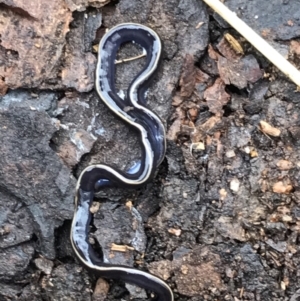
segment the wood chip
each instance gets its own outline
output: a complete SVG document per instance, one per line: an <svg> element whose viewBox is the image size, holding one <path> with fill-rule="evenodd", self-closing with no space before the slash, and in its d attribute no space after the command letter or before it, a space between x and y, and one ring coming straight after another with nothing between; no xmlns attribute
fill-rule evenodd
<svg viewBox="0 0 300 301"><path fill-rule="evenodd" d="M198 108L194 107L195 108L190 108L187 113L188 113L189 118L193 121L194 121L196 120L198 116L199 110Z"/></svg>
<svg viewBox="0 0 300 301"><path fill-rule="evenodd" d="M197 68L196 69L196 75L195 73L196 79L196 83L208 83L212 81L212 78L207 74L201 70Z"/></svg>
<svg viewBox="0 0 300 301"><path fill-rule="evenodd" d="M300 42L298 41L292 40L290 43L290 51L291 53L299 56L300 54Z"/></svg>
<svg viewBox="0 0 300 301"><path fill-rule="evenodd" d="M221 54L224 57L230 60L239 60L241 56L241 55L236 52L225 38L226 37L223 37L216 46L218 50Z"/></svg>
<svg viewBox="0 0 300 301"><path fill-rule="evenodd" d="M182 273L182 274L186 275L187 274L189 269L188 266L184 265L182 265L180 269Z"/></svg>
<svg viewBox="0 0 300 301"><path fill-rule="evenodd" d="M240 291L240 298L243 298L244 291L244 287L242 287Z"/></svg>
<svg viewBox="0 0 300 301"><path fill-rule="evenodd" d="M99 48L99 44L96 44L92 46L93 52L98 53Z"/></svg>
<svg viewBox="0 0 300 301"><path fill-rule="evenodd" d="M133 251L134 249L135 248L125 245L119 245L112 243L111 246L111 251L124 252L122 253L129 251L129 250Z"/></svg>
<svg viewBox="0 0 300 301"><path fill-rule="evenodd" d="M181 235L181 230L180 229L170 228L168 230L169 233L174 235L178 237Z"/></svg>
<svg viewBox="0 0 300 301"><path fill-rule="evenodd" d="M185 58L185 60L183 64L183 69L179 84L181 89L180 90L180 96L183 97L190 97L194 91L196 79L196 71L194 59L193 55L187 54Z"/></svg>
<svg viewBox="0 0 300 301"><path fill-rule="evenodd" d="M293 190L293 186L290 184L286 184L282 181L279 181L275 183L272 188L273 192L280 194L288 194Z"/></svg>
<svg viewBox="0 0 300 301"><path fill-rule="evenodd" d="M224 36L225 38L234 50L239 54L244 54L244 52L242 47L238 41L231 35L228 33L227 32Z"/></svg>
<svg viewBox="0 0 300 301"><path fill-rule="evenodd" d="M285 285L287 286L291 283L290 282L289 278L285 277L283 277L282 283L283 281Z"/></svg>
<svg viewBox="0 0 300 301"><path fill-rule="evenodd" d="M219 55L213 48L211 44L209 44L208 47L208 54L210 58L214 60L218 60Z"/></svg>
<svg viewBox="0 0 300 301"><path fill-rule="evenodd" d="M100 202L93 202L90 208L90 212L93 214L94 214L99 211L100 207Z"/></svg>
<svg viewBox="0 0 300 301"><path fill-rule="evenodd" d="M245 146L247 147L244 147L244 150L246 154L250 154L251 150L249 146Z"/></svg>
<svg viewBox="0 0 300 301"><path fill-rule="evenodd" d="M225 85L221 78L217 78L213 86L209 87L204 93L204 97L207 102L208 108L209 106L209 111L220 116L221 115L223 114L223 106L227 104L230 99L230 95L225 91Z"/></svg>
<svg viewBox="0 0 300 301"><path fill-rule="evenodd" d="M206 137L206 145L210 145L211 142L209 140L210 138L206 135L209 135L217 126L221 124L222 120L219 116L211 116L207 121L203 123L198 125L195 129L195 131L191 134L191 138L194 143L205 140Z"/></svg>
<svg viewBox="0 0 300 301"><path fill-rule="evenodd" d="M255 149L251 149L250 153L250 157L255 158L253 157L258 157L258 153Z"/></svg>
<svg viewBox="0 0 300 301"><path fill-rule="evenodd" d="M277 209L278 213L279 213L283 215L287 215L288 213L288 216L291 212L290 208L286 206L278 206Z"/></svg>
<svg viewBox="0 0 300 301"><path fill-rule="evenodd" d="M293 167L293 163L287 160L279 160L276 164L279 169L282 170L288 170L292 168Z"/></svg>
<svg viewBox="0 0 300 301"><path fill-rule="evenodd" d="M204 23L205 22L200 22L196 25L195 29L199 29Z"/></svg>
<svg viewBox="0 0 300 301"><path fill-rule="evenodd" d="M236 154L235 154L234 150L228 150L225 154L225 155L227 158L231 158L235 157Z"/></svg>
<svg viewBox="0 0 300 301"><path fill-rule="evenodd" d="M235 178L231 180L230 185L230 189L235 192L237 192L239 190L240 182L237 178Z"/></svg>
<svg viewBox="0 0 300 301"><path fill-rule="evenodd" d="M205 146L204 142L195 142L197 143L192 143L191 146L191 150L205 150Z"/></svg>
<svg viewBox="0 0 300 301"><path fill-rule="evenodd" d="M276 137L280 136L281 132L280 130L272 126L266 122L261 120L260 123L260 127L261 131L268 135L275 137Z"/></svg>
<svg viewBox="0 0 300 301"><path fill-rule="evenodd" d="M131 201L127 201L125 205L129 210L130 212L133 206L132 202Z"/></svg>
<svg viewBox="0 0 300 301"><path fill-rule="evenodd" d="M184 99L179 95L175 95L172 100L172 106L178 107L183 101Z"/></svg>
<svg viewBox="0 0 300 301"><path fill-rule="evenodd" d="M281 219L282 219L283 222L291 222L293 220L291 216L287 215L283 215Z"/></svg>
<svg viewBox="0 0 300 301"><path fill-rule="evenodd" d="M0 75L0 96L4 96L6 93L8 89L8 87L6 83L5 82L4 77L3 79Z"/></svg>
<svg viewBox="0 0 300 301"><path fill-rule="evenodd" d="M219 190L220 198L221 202L222 201L226 198L227 194L227 191L223 188Z"/></svg>
<svg viewBox="0 0 300 301"><path fill-rule="evenodd" d="M102 301L106 299L110 287L108 282L102 278L98 278L98 279L95 286L93 294L93 301Z"/></svg>

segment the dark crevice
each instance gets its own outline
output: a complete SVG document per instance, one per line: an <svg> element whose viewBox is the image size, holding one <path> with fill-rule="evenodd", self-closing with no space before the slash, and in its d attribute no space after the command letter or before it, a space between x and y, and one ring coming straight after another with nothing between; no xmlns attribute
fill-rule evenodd
<svg viewBox="0 0 300 301"><path fill-rule="evenodd" d="M236 112L233 110L232 109L230 105L231 104L228 104L223 107L224 112L223 116L226 117L228 117Z"/></svg>
<svg viewBox="0 0 300 301"><path fill-rule="evenodd" d="M236 94L240 96L246 97L247 98L249 94L248 90L247 88L241 89L240 89L235 86L230 84L231 85L226 85L226 92L228 92L230 94Z"/></svg>

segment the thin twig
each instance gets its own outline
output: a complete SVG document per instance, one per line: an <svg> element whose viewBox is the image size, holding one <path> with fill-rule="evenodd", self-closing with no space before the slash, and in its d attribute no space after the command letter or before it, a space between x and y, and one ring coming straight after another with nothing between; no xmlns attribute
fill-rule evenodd
<svg viewBox="0 0 300 301"><path fill-rule="evenodd" d="M120 60L115 60L115 64L118 64L127 62L135 60L143 57L146 56L146 53L143 53L137 56L124 59Z"/></svg>

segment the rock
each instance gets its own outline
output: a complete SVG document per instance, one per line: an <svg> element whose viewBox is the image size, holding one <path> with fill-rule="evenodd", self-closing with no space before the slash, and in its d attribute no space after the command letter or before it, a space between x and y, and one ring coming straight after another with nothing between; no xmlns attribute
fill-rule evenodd
<svg viewBox="0 0 300 301"><path fill-rule="evenodd" d="M101 278L99 278L96 283L96 285L93 293L92 300L95 301L105 301L106 298L109 291L109 285L107 281Z"/></svg>
<svg viewBox="0 0 300 301"><path fill-rule="evenodd" d="M63 265L60 265L55 268L51 274L51 279L49 276L45 276L42 280L44 286L43 289L45 295L50 301L63 300L89 301L91 301L90 281L88 280L87 273L80 266L73 264L67 264Z"/></svg>
<svg viewBox="0 0 300 301"><path fill-rule="evenodd" d="M21 244L21 243L30 241L32 238L34 232L34 228L32 224L32 217L28 209L13 195L0 192L0 250L3 249Z"/></svg>
<svg viewBox="0 0 300 301"><path fill-rule="evenodd" d="M24 243L24 244L13 247L0 250L0 264L1 268L0 273L0 280L8 280L13 278L17 278L21 279L21 275L25 275L24 274L34 254L34 250L33 246L29 243Z"/></svg>
<svg viewBox="0 0 300 301"><path fill-rule="evenodd" d="M252 28L265 38L269 40L289 40L298 36L300 27L299 23L298 7L296 2L287 0L288 1L282 1L266 2L262 3L258 0L249 2L246 0L226 0L226 5L235 12Z"/></svg>
<svg viewBox="0 0 300 301"><path fill-rule="evenodd" d="M0 298L2 298L4 300L17 300L17 299L20 294L22 290L22 286L21 285L17 285L10 283L8 284L0 282Z"/></svg>
<svg viewBox="0 0 300 301"><path fill-rule="evenodd" d="M161 278L166 281L167 280L171 277L172 269L173 271L172 262L168 260L160 260L162 261L151 262L149 265L149 271L155 275L160 277Z"/></svg>
<svg viewBox="0 0 300 301"><path fill-rule="evenodd" d="M35 3L25 4L20 0L15 1L3 0L6 6L1 7L0 18L5 26L0 27L1 43L0 60L4 62L0 66L0 74L9 88L14 89L22 87L24 88L41 87L41 85L48 88L52 80L57 81L62 54L66 45L66 36L69 30L69 25L72 19L72 14L60 0L55 0L51 2L40 0L38 5Z"/></svg>
<svg viewBox="0 0 300 301"><path fill-rule="evenodd" d="M261 262L260 257L252 248L248 243L240 249L240 258L238 256L240 269L238 269L238 273L237 277L242 277L243 286L249 291L254 292L256 289L260 295L265 298L270 293L266 291L267 288L271 289L273 287L274 289L277 285L275 280L270 277Z"/></svg>
<svg viewBox="0 0 300 301"><path fill-rule="evenodd" d="M224 284L222 280L221 273L223 272L221 260L220 256L212 251L209 247L197 247L187 254L181 258L174 261L173 264L175 276L175 280L177 287L179 293L190 297L199 295L199 291L203 291L208 290L213 291L215 290L220 292L224 290Z"/></svg>
<svg viewBox="0 0 300 301"><path fill-rule="evenodd" d="M14 109L12 106L9 110L1 109L0 114L1 141L0 148L0 185L6 187L6 191L18 199L18 206L26 205L26 207L31 216L34 232L39 239L40 246L40 250L44 256L51 258L55 258L54 241L54 232L55 228L62 224L65 218L70 219L73 213L73 199L75 182L70 172L60 160L53 150L49 146L49 141L56 129L53 125L51 119L46 113L23 108L22 110Z"/></svg>
<svg viewBox="0 0 300 301"><path fill-rule="evenodd" d="M85 11L87 7L91 6L92 7L99 8L105 5L111 1L109 0L70 0L66 0L66 3L70 10L73 11Z"/></svg>
<svg viewBox="0 0 300 301"><path fill-rule="evenodd" d="M48 260L45 258L38 258L34 260L35 265L36 263L37 268L43 272L47 275L50 275L52 271L54 264L52 261Z"/></svg>
<svg viewBox="0 0 300 301"><path fill-rule="evenodd" d="M119 264L131 266L133 265L133 255L132 251L122 252L116 252L111 250L112 243L123 245L131 246L140 253L145 252L146 242L146 238L141 218L135 208L130 209L126 206L112 203L106 203L101 204L100 210L94 215L94 224L97 229L94 235L95 238L101 246L104 260L114 264Z"/></svg>
<svg viewBox="0 0 300 301"><path fill-rule="evenodd" d="M56 103L59 96L58 93L47 91L42 91L38 93L31 93L24 89L13 90L9 91L6 95L0 98L0 109L19 108L26 108L32 111L43 111L47 112L51 115L56 106Z"/></svg>
<svg viewBox="0 0 300 301"><path fill-rule="evenodd" d="M75 19L72 23L73 25L68 36L68 42L65 49L64 57L65 61L63 69L61 71L61 76L62 84L66 87L75 89L80 92L87 92L92 90L94 86L94 76L96 64L96 57L91 53L92 45L92 41L94 40L97 28L101 27L101 13L92 12L88 14L81 14L75 15Z"/></svg>
<svg viewBox="0 0 300 301"><path fill-rule="evenodd" d="M263 75L263 74L259 66L257 61L253 55L249 55L238 59L228 59L220 56L218 60L218 67L220 76L227 86L231 84L234 85L240 89L246 88L249 83L254 83L258 81Z"/></svg>

